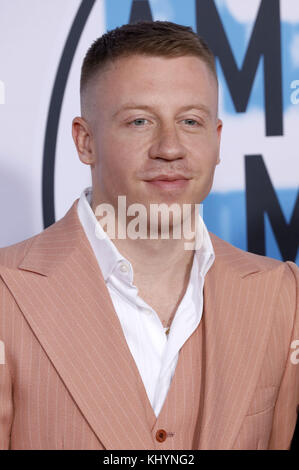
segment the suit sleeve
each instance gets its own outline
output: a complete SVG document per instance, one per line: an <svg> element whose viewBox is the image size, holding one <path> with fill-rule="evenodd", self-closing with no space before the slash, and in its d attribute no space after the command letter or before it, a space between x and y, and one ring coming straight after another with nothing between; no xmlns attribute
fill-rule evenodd
<svg viewBox="0 0 299 470"><path fill-rule="evenodd" d="M290 336L289 348L286 362L275 407L271 434L268 449L272 450L277 449L284 449L286 450L290 448L295 429L299 407L299 268L292 262L285 262L286 270L281 292L284 308L288 310L288 314L293 316L293 327Z"/></svg>
<svg viewBox="0 0 299 470"><path fill-rule="evenodd" d="M1 284L1 276L0 278L0 450L9 450L10 446L10 435L13 416L13 407L12 384L11 373L9 365L9 361L5 342L5 338L7 331L7 318L5 318L5 309L7 299Z"/></svg>

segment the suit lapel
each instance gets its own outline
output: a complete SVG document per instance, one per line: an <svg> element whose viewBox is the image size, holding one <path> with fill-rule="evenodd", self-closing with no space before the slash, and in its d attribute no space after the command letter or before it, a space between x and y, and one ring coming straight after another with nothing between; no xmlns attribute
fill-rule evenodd
<svg viewBox="0 0 299 470"><path fill-rule="evenodd" d="M147 398L145 390L134 360L128 347L100 269L77 216L77 199L64 217L36 237L18 270L6 268L1 268L0 274L7 285L42 346L83 414L99 439L106 449L149 449L154 447L144 404Z"/></svg>
<svg viewBox="0 0 299 470"><path fill-rule="evenodd" d="M207 274L204 289L204 310L203 314L204 322L205 347L204 362L204 387L198 449L232 449L233 445L253 395L261 370L262 362L266 349L273 318L272 314L275 301L275 294L278 290L282 269L276 269L264 271L252 261L250 256L246 256L211 234L216 256L215 263Z"/></svg>

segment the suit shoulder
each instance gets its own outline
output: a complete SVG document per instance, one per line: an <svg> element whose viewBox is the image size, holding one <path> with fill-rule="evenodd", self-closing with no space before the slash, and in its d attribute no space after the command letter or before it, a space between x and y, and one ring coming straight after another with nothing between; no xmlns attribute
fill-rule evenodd
<svg viewBox="0 0 299 470"><path fill-rule="evenodd" d="M286 263L282 261L266 256L255 254L239 248L224 240L214 234L209 232L213 246L214 246L216 256L226 256L229 263L230 257L234 258L239 258L241 263L243 259L244 261L248 261L262 271L266 271L281 267Z"/></svg>

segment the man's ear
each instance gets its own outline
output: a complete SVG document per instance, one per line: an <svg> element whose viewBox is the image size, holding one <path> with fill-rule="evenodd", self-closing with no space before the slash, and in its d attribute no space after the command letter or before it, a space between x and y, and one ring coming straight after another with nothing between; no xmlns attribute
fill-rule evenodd
<svg viewBox="0 0 299 470"><path fill-rule="evenodd" d="M92 133L89 125L85 119L81 117L75 117L72 122L72 136L80 159L82 163L90 165L94 164L94 157L95 159L94 151L92 143Z"/></svg>
<svg viewBox="0 0 299 470"><path fill-rule="evenodd" d="M218 156L216 164L219 164L221 160L220 159L220 146L221 138L223 123L221 119L217 119L217 129L218 147Z"/></svg>

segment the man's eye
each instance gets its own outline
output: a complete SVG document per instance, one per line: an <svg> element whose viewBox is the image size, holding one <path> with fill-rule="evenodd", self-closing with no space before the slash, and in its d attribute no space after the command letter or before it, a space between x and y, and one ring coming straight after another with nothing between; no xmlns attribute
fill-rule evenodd
<svg viewBox="0 0 299 470"><path fill-rule="evenodd" d="M148 120L144 119L138 118L140 119L136 119L130 122L129 124L131 124L135 126L140 127L144 125L144 123Z"/></svg>
<svg viewBox="0 0 299 470"><path fill-rule="evenodd" d="M199 125L198 121L191 119L185 119L184 121L188 126L195 127L197 125Z"/></svg>

